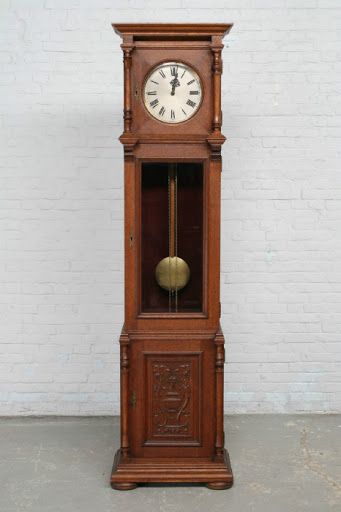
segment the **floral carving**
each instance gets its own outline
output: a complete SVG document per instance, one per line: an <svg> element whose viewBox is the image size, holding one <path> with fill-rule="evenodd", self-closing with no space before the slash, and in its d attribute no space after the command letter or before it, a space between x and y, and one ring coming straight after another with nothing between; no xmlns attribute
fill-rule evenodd
<svg viewBox="0 0 341 512"><path fill-rule="evenodd" d="M153 429L154 435L188 435L190 430L191 400L191 383L192 379L190 363L182 363L178 361L167 361L163 362L153 362L152 366L153 386L152 390L153 396Z"/></svg>

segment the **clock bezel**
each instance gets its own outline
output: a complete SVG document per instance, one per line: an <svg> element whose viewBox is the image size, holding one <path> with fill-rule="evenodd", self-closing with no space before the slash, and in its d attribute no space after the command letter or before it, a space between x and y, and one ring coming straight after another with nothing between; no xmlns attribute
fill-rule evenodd
<svg viewBox="0 0 341 512"><path fill-rule="evenodd" d="M164 125L175 126L181 125L190 122L197 115L200 110L205 96L204 83L197 69L192 65L183 60L176 60L170 61L166 59L153 66L146 74L143 80L142 91L141 90L142 102L143 106L145 110L152 119ZM145 98L145 90L146 84L149 78L155 71L163 66L172 64L185 66L190 69L193 74L199 82L201 89L201 95L199 104L194 113L187 119L181 121L175 122L163 121L152 115L152 114L148 109L146 105Z"/></svg>

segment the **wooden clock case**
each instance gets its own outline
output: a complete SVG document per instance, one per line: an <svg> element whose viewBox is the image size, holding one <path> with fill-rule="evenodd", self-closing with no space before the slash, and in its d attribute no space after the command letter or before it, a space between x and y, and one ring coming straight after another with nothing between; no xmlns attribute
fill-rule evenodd
<svg viewBox="0 0 341 512"><path fill-rule="evenodd" d="M232 486L233 478L228 454L224 447L223 410L224 366L224 339L220 326L220 223L221 147L225 140L221 132L221 108L222 38L233 26L229 24L114 24L113 29L121 36L124 59L124 131L120 138L124 148L125 204L125 321L120 338L121 384L121 446L116 454L110 482L114 489L128 490L143 482L201 482L213 489L224 489ZM158 203L161 213L163 201L157 193L164 194L153 176L162 176L162 167L175 163L189 174L188 183L194 183L194 189L184 186L182 219L189 219L183 237L183 246L191 258L191 246L197 246L191 264L198 278L193 278L180 311L168 311L163 308L161 295L151 275L155 263L152 253L163 253L148 237L163 215L155 214L151 223L143 209ZM160 62L180 61L191 66L201 78L203 90L202 103L197 113L186 122L174 125L163 123L150 116L142 102L142 89L146 75ZM194 211L200 211L202 222L199 231L197 219L190 215Z"/></svg>

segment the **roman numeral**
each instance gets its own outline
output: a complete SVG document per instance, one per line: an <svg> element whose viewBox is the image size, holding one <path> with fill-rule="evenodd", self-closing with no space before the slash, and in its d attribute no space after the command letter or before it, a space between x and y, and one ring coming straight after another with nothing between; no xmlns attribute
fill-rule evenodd
<svg viewBox="0 0 341 512"><path fill-rule="evenodd" d="M175 77L177 75L178 71L178 66L171 66L171 75Z"/></svg>
<svg viewBox="0 0 341 512"><path fill-rule="evenodd" d="M199 95L199 91L197 90L192 90L194 91L190 91L189 94L192 95Z"/></svg>
<svg viewBox="0 0 341 512"><path fill-rule="evenodd" d="M187 114L182 107L182 112L185 113L183 114L187 116Z"/></svg>
<svg viewBox="0 0 341 512"><path fill-rule="evenodd" d="M162 116L164 115L165 111L165 110L164 106L162 106L159 112L159 115Z"/></svg>
<svg viewBox="0 0 341 512"><path fill-rule="evenodd" d="M193 108L195 107L196 103L190 100L187 100L186 104L192 107Z"/></svg>
<svg viewBox="0 0 341 512"><path fill-rule="evenodd" d="M186 71L186 70L186 68L181 76L182 79L184 75L185 75Z"/></svg>
<svg viewBox="0 0 341 512"><path fill-rule="evenodd" d="M192 85L190 84L194 83L195 79L193 79L186 84L188 85Z"/></svg>
<svg viewBox="0 0 341 512"><path fill-rule="evenodd" d="M166 76L163 70L161 69L160 68L159 72L162 77L162 78L166 78Z"/></svg>
<svg viewBox="0 0 341 512"><path fill-rule="evenodd" d="M146 95L151 95L149 96L154 95L158 94L157 93L156 91L150 91L146 93L148 94Z"/></svg>
<svg viewBox="0 0 341 512"><path fill-rule="evenodd" d="M151 79L152 80L149 80L155 84L159 85L159 83Z"/></svg>
<svg viewBox="0 0 341 512"><path fill-rule="evenodd" d="M175 114L174 110L171 110L171 119L175 119Z"/></svg>
<svg viewBox="0 0 341 512"><path fill-rule="evenodd" d="M160 100L157 99L153 100L151 103L150 101L150 105L153 109L154 108L158 105L159 101Z"/></svg>

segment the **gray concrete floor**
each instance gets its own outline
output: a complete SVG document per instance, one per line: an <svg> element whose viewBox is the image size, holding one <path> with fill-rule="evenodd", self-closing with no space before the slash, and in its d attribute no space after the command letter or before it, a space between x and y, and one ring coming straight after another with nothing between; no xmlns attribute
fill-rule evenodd
<svg viewBox="0 0 341 512"><path fill-rule="evenodd" d="M108 417L82 418L5 418L0 420L0 512L110 512L138 511L155 512L223 511L230 512L341 512L341 465L340 456L341 434L341 417L336 415L328 416L245 415L226 417L226 436L236 483L233 488L225 491L212 491L200 485L145 485L128 492L114 491L108 485L114 451L118 447L119 433L119 418Z"/></svg>

